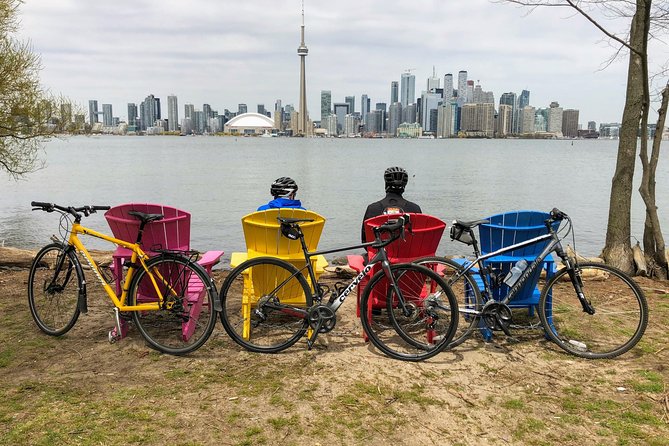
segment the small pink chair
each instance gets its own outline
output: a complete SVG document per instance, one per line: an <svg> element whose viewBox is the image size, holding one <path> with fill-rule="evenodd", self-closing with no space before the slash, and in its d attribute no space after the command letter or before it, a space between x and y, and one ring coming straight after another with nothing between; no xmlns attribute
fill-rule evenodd
<svg viewBox="0 0 669 446"><path fill-rule="evenodd" d="M151 256L160 250L188 251L190 247L190 228L191 216L188 212L172 207L158 204L142 203L129 203L113 207L106 212L105 216L115 238L134 243L137 239L140 222L137 218L128 214L129 210L150 214L163 214L163 219L146 224L142 237L141 248ZM132 251L122 247L118 247L113 254L113 263L111 268L115 278L117 295L121 295L123 274L123 262L131 259ZM208 251L203 254L197 263L203 266L209 274L213 266L219 261L224 251ZM184 338L188 339L195 329L197 317L191 317L189 322L185 323L183 329ZM200 298L191 308L191 316L197 316L201 310L202 303ZM127 331L127 325L124 320L121 327L121 338L125 336ZM202 295L200 290L189 290L189 295L197 297ZM118 338L118 334L114 333L115 328L110 335Z"/></svg>

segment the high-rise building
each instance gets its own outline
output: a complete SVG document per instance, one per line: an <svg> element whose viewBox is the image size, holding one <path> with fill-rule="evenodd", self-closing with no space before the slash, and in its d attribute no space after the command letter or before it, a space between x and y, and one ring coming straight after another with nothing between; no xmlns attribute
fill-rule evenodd
<svg viewBox="0 0 669 446"><path fill-rule="evenodd" d="M525 134L529 134L534 133L535 115L535 108L531 106L527 105L520 110L520 120L519 118L520 125L518 133Z"/></svg>
<svg viewBox="0 0 669 446"><path fill-rule="evenodd" d="M305 44L304 4L304 0L302 2L301 43L297 50L298 55L300 58L300 81L299 104L299 120L296 133L294 130L294 134L302 135L306 135L308 130L308 116L307 107L306 84L305 59L308 53L308 49Z"/></svg>
<svg viewBox="0 0 669 446"><path fill-rule="evenodd" d="M451 100L449 99L453 97L453 76L451 73L447 73L444 77L443 98L446 100Z"/></svg>
<svg viewBox="0 0 669 446"><path fill-rule="evenodd" d="M402 122L402 108L401 103L396 101L390 105L389 111L388 122L388 135L395 137L397 133L397 129Z"/></svg>
<svg viewBox="0 0 669 446"><path fill-rule="evenodd" d="M359 120L356 115L350 114L345 115L344 130L344 134L348 136L353 136L359 133L358 127L359 129Z"/></svg>
<svg viewBox="0 0 669 446"><path fill-rule="evenodd" d="M437 109L442 101L441 95L433 92L423 92L421 99L421 125L424 132L436 133L437 129ZM435 114L434 121L431 117L433 110Z"/></svg>
<svg viewBox="0 0 669 446"><path fill-rule="evenodd" d="M321 120L321 127L326 129L328 136L337 136L337 116L332 113Z"/></svg>
<svg viewBox="0 0 669 446"><path fill-rule="evenodd" d="M558 136L562 136L562 132L563 110L557 102L552 102L549 107L547 111L546 128L547 132L556 134Z"/></svg>
<svg viewBox="0 0 669 446"><path fill-rule="evenodd" d="M417 117L417 105L416 103L412 103L408 105L407 105L406 109L404 108L402 109L403 117L403 122L401 123L406 123L411 124L416 123Z"/></svg>
<svg viewBox="0 0 669 446"><path fill-rule="evenodd" d="M494 136L495 123L494 122L494 104L490 103L467 103L462 106L461 115L461 121L460 130L466 133L473 134L477 136L481 136L490 137Z"/></svg>
<svg viewBox="0 0 669 446"><path fill-rule="evenodd" d="M508 133L513 133L517 132L518 111L516 107L517 105L516 94L512 92L508 92L501 95L499 103L500 105L500 111L502 105L507 105L511 107L511 127Z"/></svg>
<svg viewBox="0 0 669 446"><path fill-rule="evenodd" d="M137 126L137 118L138 112L137 105L134 103L129 103L127 104L128 116L128 126Z"/></svg>
<svg viewBox="0 0 669 446"><path fill-rule="evenodd" d="M349 103L334 103L333 107L334 111L334 115L336 116L337 120L337 134L342 134L344 128L345 122L345 118L349 113Z"/></svg>
<svg viewBox="0 0 669 446"><path fill-rule="evenodd" d="M159 99L154 97L155 96L151 94L147 96L140 106L140 114L141 130L146 130L150 127L155 127L156 121L160 119L160 106Z"/></svg>
<svg viewBox="0 0 669 446"><path fill-rule="evenodd" d="M505 136L511 134L512 130L513 114L513 107L508 104L500 104L496 123L496 134L499 136Z"/></svg>
<svg viewBox="0 0 669 446"><path fill-rule="evenodd" d="M461 106L467 102L467 78L468 74L466 70L461 70L458 74L458 99L457 101L459 106Z"/></svg>
<svg viewBox="0 0 669 446"><path fill-rule="evenodd" d="M240 115L248 112L248 109L247 104L241 103L239 104L238 105L238 115Z"/></svg>
<svg viewBox="0 0 669 446"><path fill-rule="evenodd" d="M573 138L578 136L579 123L578 125L579 117L579 110L571 109L567 109L563 111L562 126L562 130L563 136Z"/></svg>
<svg viewBox="0 0 669 446"><path fill-rule="evenodd" d="M332 110L331 91L329 90L321 90L321 122L328 116L332 114Z"/></svg>
<svg viewBox="0 0 669 446"><path fill-rule="evenodd" d="M370 111L370 105L371 101L367 94L363 94L361 97L361 111L362 123L365 124L366 122L366 116Z"/></svg>
<svg viewBox="0 0 669 446"><path fill-rule="evenodd" d="M346 95L344 103L345 102L349 104L349 112L350 114L354 114L355 112L355 97L353 96L347 96Z"/></svg>
<svg viewBox="0 0 669 446"><path fill-rule="evenodd" d="M440 78L436 76L436 73L434 65L433 68L433 73L431 77L428 77L427 82L427 92L434 92L438 89L440 88Z"/></svg>
<svg viewBox="0 0 669 446"><path fill-rule="evenodd" d="M257 113L263 115L267 115L267 113L264 104L258 104L257 107Z"/></svg>
<svg viewBox="0 0 669 446"><path fill-rule="evenodd" d="M179 131L179 124L178 101L176 95L170 95L167 97L168 115L168 128L170 132L175 132Z"/></svg>
<svg viewBox="0 0 669 446"><path fill-rule="evenodd" d="M108 127L109 127L113 125L113 118L112 105L110 104L102 104L103 112L103 126Z"/></svg>
<svg viewBox="0 0 669 446"><path fill-rule="evenodd" d="M398 81L392 81L391 84L391 88L390 101L391 105L399 101L399 95L398 97L399 89L399 85Z"/></svg>
<svg viewBox="0 0 669 446"><path fill-rule="evenodd" d="M400 89L400 101L404 110L410 103L414 103L416 98L415 93L415 76L408 72L406 72L401 74Z"/></svg>
<svg viewBox="0 0 669 446"><path fill-rule="evenodd" d="M96 100L89 100L89 122L91 125L97 123L98 121L98 101Z"/></svg>
<svg viewBox="0 0 669 446"><path fill-rule="evenodd" d="M457 133L457 101L446 100L437 108L437 121L436 138L447 138L455 136Z"/></svg>

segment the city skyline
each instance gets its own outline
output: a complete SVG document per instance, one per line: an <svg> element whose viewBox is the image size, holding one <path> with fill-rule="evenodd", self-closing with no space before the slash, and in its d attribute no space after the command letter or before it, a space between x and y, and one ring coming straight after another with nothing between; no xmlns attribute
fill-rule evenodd
<svg viewBox="0 0 669 446"><path fill-rule="evenodd" d="M320 118L320 90L332 91L332 102L343 102L346 96L366 96L375 102L391 103L391 82L400 81L401 72L411 69L416 78L416 97L427 88L426 82L436 67L437 78L452 72L455 89L459 69L468 70L470 80L480 80L484 90L494 92L496 105L502 93L532 90L534 106L545 107L555 100L565 107L581 109L581 121L620 122L625 93L626 57L600 70L615 50L601 42L602 35L589 23L561 9L527 11L516 7L477 0L455 4L430 1L412 6L374 1L352 4L346 0L334 6L316 2L305 3L305 19L309 28L309 51L307 108L312 121ZM263 103L269 110L278 98L285 104L299 105L298 62L295 58L302 8L299 0L251 0L241 5L220 5L215 2L193 1L185 8L178 2L130 1L112 5L93 4L84 9L65 1L21 5L21 37L30 39L35 50L42 55L42 83L55 93L62 94L85 107L89 99L96 99L102 104L112 104L118 117L128 118L121 112L129 102L139 103L148 93L163 98L175 94L181 103L210 104L221 112L225 107L234 111L238 103L248 103L250 110Z"/></svg>

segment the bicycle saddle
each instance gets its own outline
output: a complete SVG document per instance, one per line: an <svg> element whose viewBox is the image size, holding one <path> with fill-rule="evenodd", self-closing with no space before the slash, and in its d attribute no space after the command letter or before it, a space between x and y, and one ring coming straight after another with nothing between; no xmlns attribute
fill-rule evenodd
<svg viewBox="0 0 669 446"><path fill-rule="evenodd" d="M141 221L145 223L147 223L163 219L164 215L162 214L150 214L144 213L137 211L129 211L128 214L136 217Z"/></svg>
<svg viewBox="0 0 669 446"><path fill-rule="evenodd" d="M481 224L484 224L489 223L489 220L483 219L471 221L467 221L457 220L458 219L454 220L454 224L456 224L466 228L471 229Z"/></svg>

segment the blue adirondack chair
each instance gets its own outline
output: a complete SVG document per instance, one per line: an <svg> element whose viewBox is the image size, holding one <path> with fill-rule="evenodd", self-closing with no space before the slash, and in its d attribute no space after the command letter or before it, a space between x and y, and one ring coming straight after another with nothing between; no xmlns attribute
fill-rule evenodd
<svg viewBox="0 0 669 446"><path fill-rule="evenodd" d="M498 214L486 218L490 223L479 225L479 243L481 254L487 254L508 246L548 233L544 221L549 217L548 213L537 211L522 210ZM509 308L527 308L529 317L533 316L539 301L541 291L537 286L543 268L547 279L554 274L555 267L553 257L547 257L542 268L535 271L516 296L509 304ZM488 259L483 262L485 266L491 266L500 277L505 277L514 265L522 259L531 264L547 245L546 241L508 252ZM509 288L506 284L502 283L491 287L492 299L501 300L507 295ZM481 291L484 287L477 268L473 268L473 277ZM492 336L492 331L482 325L481 332L485 340L490 340Z"/></svg>
<svg viewBox="0 0 669 446"><path fill-rule="evenodd" d="M537 211L520 210L499 214L486 218L490 223L479 225L479 239L482 255L549 233L544 222L550 215L546 213ZM546 241L486 259L485 263L500 271L501 275L505 276L516 263L522 259L531 264L547 245L548 241ZM540 277L541 269L537 269L522 288L516 298L509 303L510 308L527 307L532 314L539 302L540 290L536 287ZM492 290L493 298L500 300L508 294L509 286L502 284ZM554 270L554 262L551 256L544 261L543 268L549 278Z"/></svg>

